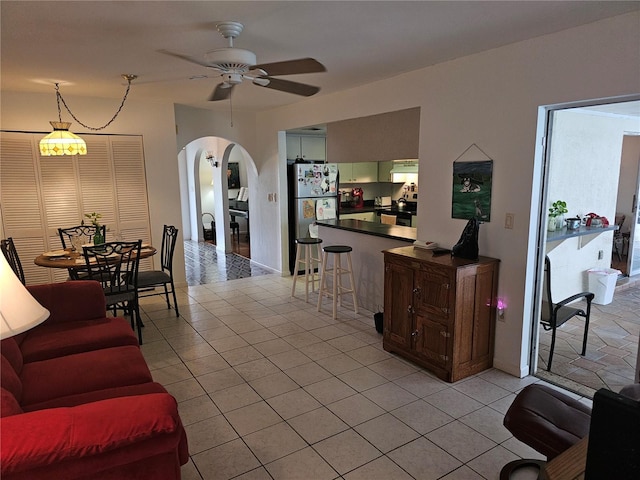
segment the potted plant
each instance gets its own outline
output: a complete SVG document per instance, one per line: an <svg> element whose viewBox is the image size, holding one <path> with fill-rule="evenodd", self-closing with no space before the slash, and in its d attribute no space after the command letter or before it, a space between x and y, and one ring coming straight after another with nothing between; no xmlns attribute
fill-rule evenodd
<svg viewBox="0 0 640 480"><path fill-rule="evenodd" d="M564 219L564 214L568 212L566 201L558 200L553 202L549 210L548 231L552 231L559 230L563 227Z"/></svg>

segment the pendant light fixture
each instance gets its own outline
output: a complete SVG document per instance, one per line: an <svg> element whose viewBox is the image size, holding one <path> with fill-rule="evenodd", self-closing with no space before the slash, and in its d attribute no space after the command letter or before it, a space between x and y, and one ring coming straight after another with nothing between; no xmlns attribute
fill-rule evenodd
<svg viewBox="0 0 640 480"><path fill-rule="evenodd" d="M50 121L53 131L41 139L39 145L41 156L76 155L87 155L87 149L86 144L83 139L69 131L70 122L63 122L61 116L61 102L72 118L84 127L90 130L97 131L102 130L111 124L119 114L123 107L129 92L132 80L136 79L138 75L128 74L121 75L127 82L127 87L121 103L118 109L111 119L104 125L100 127L90 127L79 120L71 111L67 105L59 90L59 84L55 83L56 96L58 112L58 121Z"/></svg>

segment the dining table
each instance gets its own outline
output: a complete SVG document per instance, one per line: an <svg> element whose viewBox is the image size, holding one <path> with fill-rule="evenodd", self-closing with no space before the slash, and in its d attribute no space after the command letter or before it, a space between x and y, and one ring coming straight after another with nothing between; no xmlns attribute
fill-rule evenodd
<svg viewBox="0 0 640 480"><path fill-rule="evenodd" d="M51 268L67 269L72 279L77 279L76 271L81 270L86 270L86 261L82 252L75 251L71 248L66 248L42 253L34 259L34 264L44 267ZM149 258L157 253L157 249L151 245L146 243L142 243L140 254L140 259Z"/></svg>

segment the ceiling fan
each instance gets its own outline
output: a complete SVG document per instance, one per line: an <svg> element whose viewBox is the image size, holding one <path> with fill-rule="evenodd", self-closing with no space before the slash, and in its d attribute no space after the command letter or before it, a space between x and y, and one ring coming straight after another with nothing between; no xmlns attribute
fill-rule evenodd
<svg viewBox="0 0 640 480"><path fill-rule="evenodd" d="M257 64L256 55L251 51L233 47L233 40L238 37L244 28L241 23L230 21L216 24L217 31L228 40L228 47L213 50L207 53L204 61L188 56L164 50L159 52L182 59L218 71L223 82L217 85L208 100L213 101L223 100L230 97L234 86L240 84L245 80L250 80L256 85L263 87L303 96L311 96L320 91L319 87L273 77L286 75L323 72L327 69L319 62L312 58L304 58L273 63Z"/></svg>

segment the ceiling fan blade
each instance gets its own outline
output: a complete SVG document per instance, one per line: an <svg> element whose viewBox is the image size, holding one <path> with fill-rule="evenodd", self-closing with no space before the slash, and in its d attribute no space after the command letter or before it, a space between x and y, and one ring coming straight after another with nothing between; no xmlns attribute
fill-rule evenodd
<svg viewBox="0 0 640 480"><path fill-rule="evenodd" d="M185 55L173 52L166 50L162 49L157 52L167 55L184 60L188 62L200 65L206 67L211 68L211 65L205 62L195 58Z"/></svg>
<svg viewBox="0 0 640 480"><path fill-rule="evenodd" d="M258 77L258 80L263 79L267 79L269 84L262 85L261 82L254 82L255 85L303 96L311 96L317 93L320 89L319 87L287 80L274 78L266 76Z"/></svg>
<svg viewBox="0 0 640 480"><path fill-rule="evenodd" d="M326 68L318 61L312 58L302 58L293 60L261 64L251 67L251 70L260 69L264 70L270 76L311 73L325 72Z"/></svg>
<svg viewBox="0 0 640 480"><path fill-rule="evenodd" d="M216 87L208 99L208 101L216 101L228 99L231 95L234 85L224 84L226 83L219 83Z"/></svg>

